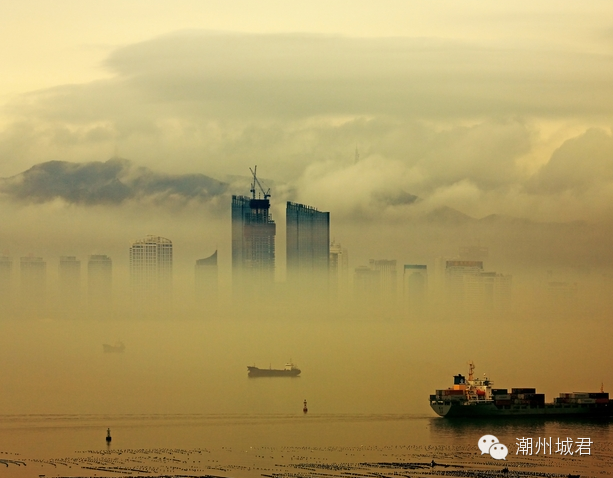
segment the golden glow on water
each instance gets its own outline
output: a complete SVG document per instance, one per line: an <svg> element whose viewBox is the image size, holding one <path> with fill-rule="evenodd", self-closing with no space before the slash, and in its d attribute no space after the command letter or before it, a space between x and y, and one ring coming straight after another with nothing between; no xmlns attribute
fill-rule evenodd
<svg viewBox="0 0 613 478"><path fill-rule="evenodd" d="M5 460L11 475L18 477L35 476L33 472L50 476L115 476L118 471L147 473L151 476L197 476L206 475L244 477L254 477L272 473L287 477L299 472L305 477L318 476L323 472L332 476L344 476L347 472L374 473L410 472L412 476L434 476L450 471L463 472L462 476L475 477L484 472L498 470L504 466L517 473L579 473L583 476L611 476L609 467L613 432L608 422L522 420L518 422L499 421L454 422L437 418L390 414L311 414L304 416L299 412L288 415L226 415L21 415L1 415L0 430L0 461ZM560 454L517 456L516 435L539 438L589 436L593 443L590 456L564 456ZM501 462L479 453L477 441L485 433L493 433L511 450L505 461ZM107 425L112 431L113 441L107 446L104 441Z"/></svg>

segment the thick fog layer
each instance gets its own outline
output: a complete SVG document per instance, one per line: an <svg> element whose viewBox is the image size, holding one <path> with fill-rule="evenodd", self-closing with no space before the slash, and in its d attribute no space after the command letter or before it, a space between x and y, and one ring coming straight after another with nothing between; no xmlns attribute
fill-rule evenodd
<svg viewBox="0 0 613 478"><path fill-rule="evenodd" d="M407 19L414 30L403 30L394 17L380 23L392 27L350 27L337 33L324 19L309 26L287 13L288 27L232 27L228 11L197 28L191 23L97 45L98 71L27 82L31 89L0 81L0 325L6 344L0 353L7 369L0 404L7 413L278 413L298 408L306 397L321 412L428 413L427 397L435 388L447 388L452 374L464 373L469 359L503 387L536 387L551 398L560 391L597 390L613 380L603 356L611 349L613 192L612 80L610 6L581 12L565 2L558 13L532 5L480 8L469 2L466 6L448 5L463 21L452 21L439 4L418 12L396 5L389 16ZM286 203L290 201L330 213L330 255L325 269L295 275L287 267ZM243 216L240 233L233 232L232 196L270 200L267 236ZM303 371L299 379L279 382L248 380L246 366L280 367L291 358ZM256 250L275 255L267 282L257 275ZM256 245L241 257L238 244L246 237ZM336 17L363 18L355 12L336 12ZM122 349L103 354L103 344ZM249 174L256 164L259 184Z"/></svg>

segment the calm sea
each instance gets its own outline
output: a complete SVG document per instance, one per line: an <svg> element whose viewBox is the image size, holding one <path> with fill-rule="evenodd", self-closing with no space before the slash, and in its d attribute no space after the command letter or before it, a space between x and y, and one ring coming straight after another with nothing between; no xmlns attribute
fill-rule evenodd
<svg viewBox="0 0 613 478"><path fill-rule="evenodd" d="M427 402L433 390L450 386L454 374L466 373L468 359L477 362L477 376L487 373L498 388L535 387L551 401L562 392L607 390L613 379L609 361L603 360L613 343L610 323L599 321L557 321L554 328L546 321L519 319L511 322L421 323L382 320L329 322L224 320L172 322L118 321L0 321L2 375L0 389L0 477L117 476L324 477L397 476L498 476L506 466L511 476L575 475L599 477L611 476L613 467L613 421L448 421L435 416ZM299 379L248 379L247 365L282 367L290 358L303 370ZM504 461L480 452L477 444L482 435L494 435L510 452ZM102 345L121 341L125 344L125 353L104 353ZM532 438L534 446L530 454L516 454L518 442ZM556 441L573 444L568 454L557 452ZM551 440L552 449L535 451L538 440ZM576 442L592 442L583 455L577 453ZM111 428L112 443L106 447L106 429ZM309 413L302 414L303 399L308 399Z"/></svg>
<svg viewBox="0 0 613 478"><path fill-rule="evenodd" d="M0 476L21 477L191 476L249 477L400 476L561 476L574 475L598 477L613 476L613 422L576 420L451 421L427 415L377 414L319 414L309 413L253 415L246 414L54 415L0 415L0 464ZM476 442L484 435L494 435L510 450L506 460L497 460L479 450ZM518 455L518 444L532 438L533 447L529 454L526 445ZM551 449L537 451L537 442L551 439ZM111 429L112 441L107 447L105 439L107 427ZM578 442L592 442L578 452ZM556 446L557 441L569 444L563 450Z"/></svg>

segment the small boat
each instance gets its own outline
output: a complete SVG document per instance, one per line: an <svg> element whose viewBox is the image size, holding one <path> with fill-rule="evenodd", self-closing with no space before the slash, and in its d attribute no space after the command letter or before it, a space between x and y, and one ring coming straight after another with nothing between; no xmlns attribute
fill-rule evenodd
<svg viewBox="0 0 613 478"><path fill-rule="evenodd" d="M123 342L119 341L114 345L107 344L103 344L103 349L104 353L123 353L125 349L125 344L124 346Z"/></svg>

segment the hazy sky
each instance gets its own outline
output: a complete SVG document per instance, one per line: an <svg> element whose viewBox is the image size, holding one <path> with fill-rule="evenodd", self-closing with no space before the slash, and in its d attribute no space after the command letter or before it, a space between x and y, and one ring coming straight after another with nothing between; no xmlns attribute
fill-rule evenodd
<svg viewBox="0 0 613 478"><path fill-rule="evenodd" d="M446 205L477 218L496 213L541 221L609 222L613 206L613 137L610 130L613 107L613 7L610 2L524 1L503 4L468 1L307 2L121 1L4 2L0 23L0 61L4 74L0 76L0 177L12 177L37 164L53 160L81 163L90 174L115 154L128 160L105 184L81 182L81 187L117 191L117 183L148 184L148 189L121 196L125 208L180 209L196 197L199 211L209 210L221 217L224 202L213 203L217 193L193 191L200 179L186 175L203 174L227 184L216 189L219 194L248 193L247 166L258 164L261 177L271 186L278 220L285 199L307 203L332 212L333 223L366 218L399 221ZM24 178L17 177L1 191L3 212L48 218L48 207L59 215L81 193L49 194L19 188ZM76 215L89 214L96 201L80 201ZM151 186L152 174L159 183L167 180L175 186L165 190ZM74 184L74 176L55 178L60 185ZM102 198L103 207L117 207L117 201ZM192 190L184 196L186 177Z"/></svg>

